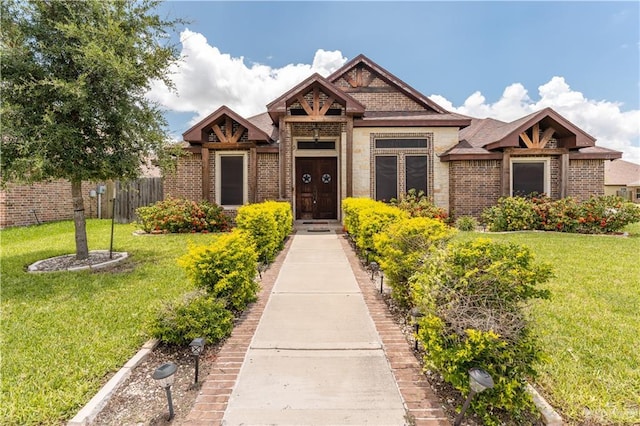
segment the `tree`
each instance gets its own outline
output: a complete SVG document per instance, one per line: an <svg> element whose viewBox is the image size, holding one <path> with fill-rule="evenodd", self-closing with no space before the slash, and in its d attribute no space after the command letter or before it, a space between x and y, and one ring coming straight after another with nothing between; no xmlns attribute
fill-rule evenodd
<svg viewBox="0 0 640 426"><path fill-rule="evenodd" d="M0 69L2 75L0 120L1 134L0 178L4 184L11 181L32 182L63 178L70 182L73 202L77 259L87 259L88 253L84 208L81 187L82 181L99 181L113 179L133 179L139 175L142 163L153 154L160 154L168 139L165 120L160 109L145 97L153 81L162 81L169 86L169 68L177 59L177 49L169 42L169 33L180 21L163 19L155 12L158 0L88 0L84 1L34 0L25 1L3 0L1 4L1 46Z"/></svg>

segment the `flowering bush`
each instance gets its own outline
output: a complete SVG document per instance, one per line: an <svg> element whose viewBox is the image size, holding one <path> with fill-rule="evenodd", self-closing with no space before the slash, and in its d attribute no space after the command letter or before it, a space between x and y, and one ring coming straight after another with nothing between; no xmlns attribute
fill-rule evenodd
<svg viewBox="0 0 640 426"><path fill-rule="evenodd" d="M150 206L139 207L136 211L137 219L146 233L178 233L201 232L218 232L227 231L230 227L228 217L223 213L223 209L215 204L204 201L199 203L190 200L167 197L169 198L158 202Z"/></svg>
<svg viewBox="0 0 640 426"><path fill-rule="evenodd" d="M410 189L405 195L400 197L400 199L392 199L391 204L396 206L402 210L408 212L411 217L424 217L441 220L446 222L449 218L447 212L443 209L434 205L432 199L426 196L422 190L418 192L414 189Z"/></svg>
<svg viewBox="0 0 640 426"><path fill-rule="evenodd" d="M640 206L633 204L622 198L614 196L593 197L581 203L571 198L566 198L555 200L545 196L535 196L530 198L520 197L504 197L499 200L497 205L484 210L481 218L490 231L510 231L534 229L541 230L578 233L607 233L618 232L628 224L640 221Z"/></svg>

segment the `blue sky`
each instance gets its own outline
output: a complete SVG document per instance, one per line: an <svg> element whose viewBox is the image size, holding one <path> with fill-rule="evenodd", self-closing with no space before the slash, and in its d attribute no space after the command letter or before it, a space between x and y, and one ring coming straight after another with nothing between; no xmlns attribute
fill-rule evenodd
<svg viewBox="0 0 640 426"><path fill-rule="evenodd" d="M316 71L325 70L325 74L361 53L446 108L474 116L486 115L509 121L537 107L551 106L596 137L601 145L625 151L626 158L640 163L640 2L265 2L194 2L173 1L162 4L161 12L192 21L181 28L186 68L198 68L200 73L211 73L208 77L183 76L176 97L165 94L156 96L167 109L171 130L177 136L223 103L242 113L255 113L289 87Z"/></svg>

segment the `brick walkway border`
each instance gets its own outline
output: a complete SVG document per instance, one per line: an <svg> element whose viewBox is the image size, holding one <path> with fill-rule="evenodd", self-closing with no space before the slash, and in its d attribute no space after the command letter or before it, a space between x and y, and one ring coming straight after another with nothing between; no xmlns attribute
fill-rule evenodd
<svg viewBox="0 0 640 426"><path fill-rule="evenodd" d="M369 273L363 268L344 235L339 234L338 238L350 264L382 342L383 347L405 405L411 424L417 426L448 426L450 423L443 410L439 399L435 394L423 373L410 344L390 313L384 299L370 279ZM283 249L269 269L263 273L258 300L245 311L236 324L232 334L219 351L209 374L204 381L194 406L183 424L193 426L208 426L221 424L228 402L247 351L251 342L282 265L294 238L289 238Z"/></svg>

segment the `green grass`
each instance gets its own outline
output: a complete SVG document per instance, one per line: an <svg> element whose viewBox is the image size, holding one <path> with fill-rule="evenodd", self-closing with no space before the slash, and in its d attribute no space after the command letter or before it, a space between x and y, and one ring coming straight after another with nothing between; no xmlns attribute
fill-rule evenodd
<svg viewBox="0 0 640 426"><path fill-rule="evenodd" d="M116 273L100 272L64 272L41 274L26 274L25 267L38 260L74 252L73 222L66 221L29 227L7 229L0 232L2 247L1 262L1 296L2 318L0 342L2 354L1 364L2 392L0 396L0 423L13 425L56 424L71 418L97 391L139 348L148 337L144 334L142 325L163 301L174 299L193 288L175 259L186 252L188 241L203 242L210 240L212 235L186 235L132 236L135 225L115 225L114 251L127 251L131 257ZM109 249L110 221L90 220L87 224L90 250Z"/></svg>
<svg viewBox="0 0 640 426"><path fill-rule="evenodd" d="M536 383L550 403L573 424L616 424L623 425L640 424L640 224L633 224L626 229L632 235L627 238L554 233L530 232L480 235L499 241L508 241L528 246L535 253L538 259L552 264L556 275L547 285L552 293L552 300L537 302L534 307L534 325L549 361L539 366L540 376ZM478 233L460 233L457 239L478 238Z"/></svg>

